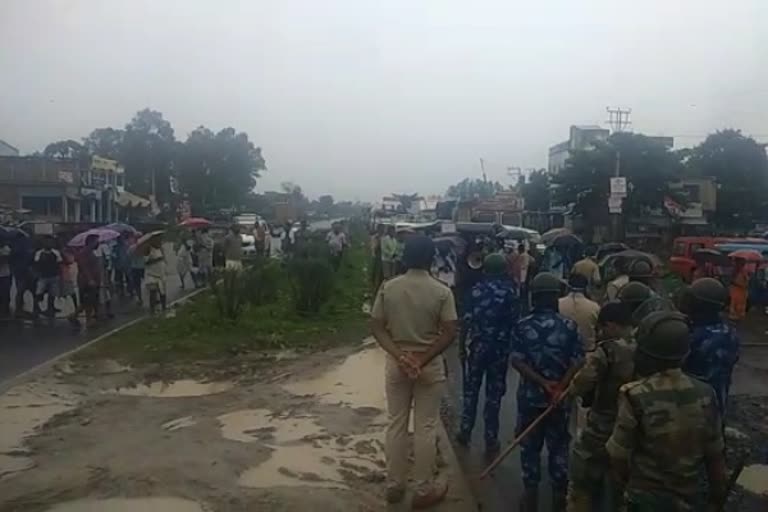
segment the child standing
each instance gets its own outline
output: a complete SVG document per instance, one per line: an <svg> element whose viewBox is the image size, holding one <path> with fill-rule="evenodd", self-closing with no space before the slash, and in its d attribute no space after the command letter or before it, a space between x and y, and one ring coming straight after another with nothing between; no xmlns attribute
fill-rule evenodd
<svg viewBox="0 0 768 512"><path fill-rule="evenodd" d="M74 311L78 310L77 281L78 267L73 253L69 250L65 249L62 255L62 261L60 269L60 298L65 299L69 298L72 302Z"/></svg>

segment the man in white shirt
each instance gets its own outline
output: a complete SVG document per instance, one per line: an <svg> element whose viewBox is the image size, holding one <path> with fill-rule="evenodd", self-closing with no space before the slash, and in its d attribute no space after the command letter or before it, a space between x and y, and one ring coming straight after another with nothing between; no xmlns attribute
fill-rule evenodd
<svg viewBox="0 0 768 512"><path fill-rule="evenodd" d="M329 249L331 263L335 271L339 269L342 259L344 250L348 244L346 234L341 230L341 226L338 224L334 224L331 232L327 236L327 241Z"/></svg>
<svg viewBox="0 0 768 512"><path fill-rule="evenodd" d="M164 313L166 310L166 267L165 255L162 248L162 237L158 236L150 240L150 245L145 262L145 282L150 300L150 312L154 315L158 301Z"/></svg>

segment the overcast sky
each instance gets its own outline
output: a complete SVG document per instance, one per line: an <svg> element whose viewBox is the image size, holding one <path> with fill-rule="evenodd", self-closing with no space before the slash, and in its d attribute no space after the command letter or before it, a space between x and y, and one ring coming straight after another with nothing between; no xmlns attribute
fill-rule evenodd
<svg viewBox="0 0 768 512"><path fill-rule="evenodd" d="M504 180L506 166L545 167L548 147L567 138L569 124L605 124L607 105L631 107L635 131L676 136L679 147L698 143L703 135L718 128L735 127L768 142L768 0L525 0L470 1L370 0L3 0L0 9L0 137L28 153L58 139L79 139L98 126L122 127L136 111L147 106L163 112L181 140L200 123L214 129L230 126L246 132L263 149L269 169L259 184L261 190L279 187L280 181L296 181L312 197L326 192L340 198L370 200L390 192L440 193L464 176L480 176L479 159L484 157L489 177Z"/></svg>

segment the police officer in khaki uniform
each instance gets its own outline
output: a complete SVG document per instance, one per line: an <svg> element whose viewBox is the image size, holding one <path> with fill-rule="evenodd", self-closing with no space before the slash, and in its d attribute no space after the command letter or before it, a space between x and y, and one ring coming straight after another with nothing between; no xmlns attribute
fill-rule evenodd
<svg viewBox="0 0 768 512"><path fill-rule="evenodd" d="M434 244L430 238L413 234L404 244L403 263L409 268L405 274L385 282L381 285L372 309L372 331L379 344L388 354L385 371L387 404L390 423L386 435L386 451L388 478L387 500L394 504L404 498L407 479L409 450L408 425L413 403L414 427L414 477L416 487L412 505L416 508L425 508L440 502L445 496L448 486L434 482L433 475L436 460L436 425L439 420L439 408L445 380L444 366L441 354L455 338L457 315L453 295L450 289L429 274L435 251Z"/></svg>
<svg viewBox="0 0 768 512"><path fill-rule="evenodd" d="M689 330L685 315L672 312L653 312L643 320L636 334L635 371L639 380L622 385L619 392L617 417L613 432L606 445L612 467L618 476L626 482L626 504L628 512L701 511L694 506L698 497L700 468L706 467L710 484L709 502L713 505L721 502L725 493L726 483L723 439L715 394L710 386L684 374L680 367L689 350Z"/></svg>
<svg viewBox="0 0 768 512"><path fill-rule="evenodd" d="M634 357L635 347L629 310L626 304L615 301L606 303L601 309L597 321L600 339L595 350L587 354L586 362L571 382L571 392L574 396L581 397L583 405L589 408L586 425L574 445L570 461L568 497L568 512L590 512L599 507L601 500L606 494L612 508L620 503L621 492L619 486L609 481L609 462L605 444L612 433L617 413L617 399L619 388L632 379L634 372Z"/></svg>

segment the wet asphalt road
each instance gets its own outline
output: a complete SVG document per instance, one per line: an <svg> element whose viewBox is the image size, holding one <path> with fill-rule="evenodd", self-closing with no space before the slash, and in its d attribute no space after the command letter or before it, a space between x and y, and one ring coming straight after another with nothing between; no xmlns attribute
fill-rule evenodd
<svg viewBox="0 0 768 512"><path fill-rule="evenodd" d="M521 477L519 449L513 451L486 480L479 480L479 475L490 461L484 456L483 425L482 411L484 404L484 394L481 390L477 417L470 446L466 448L454 443L454 447L465 475L475 495L479 510L486 512L506 512L516 509L523 489ZM507 376L507 391L504 397L500 414L500 428L499 439L503 450L513 439L517 419L516 408L516 394L518 375L510 366ZM448 366L449 399L452 411L450 425L446 425L452 436L456 434L461 407L462 376L456 343L447 350L445 355ZM540 488L540 510L549 510L551 495L548 481L546 459L546 447L542 451L542 480Z"/></svg>
<svg viewBox="0 0 768 512"><path fill-rule="evenodd" d="M116 318L100 320L96 326L89 329L83 328L78 332L74 331L65 318L71 311L70 301L57 300L56 305L61 311L53 321L43 316L36 324L29 320L19 321L0 322L0 383L12 378L63 353L70 351L107 332L148 313L148 300L145 289L144 308L140 308L135 301L114 297L113 302L113 311ZM171 245L165 249L168 260L167 275L168 303L191 291L191 283L187 276L187 290L181 290L179 278L175 271L175 261ZM26 294L26 311L32 311L31 294Z"/></svg>

